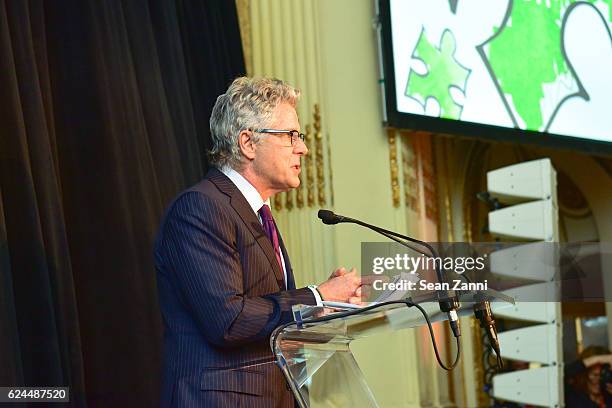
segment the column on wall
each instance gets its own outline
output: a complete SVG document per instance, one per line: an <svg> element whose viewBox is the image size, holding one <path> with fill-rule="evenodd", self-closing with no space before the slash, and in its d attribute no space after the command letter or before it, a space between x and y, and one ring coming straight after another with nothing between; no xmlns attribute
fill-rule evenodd
<svg viewBox="0 0 612 408"><path fill-rule="evenodd" d="M272 200L275 218L283 235L292 263L298 286L320 282L328 277L335 264L333 234L331 229L321 224L316 215L319 208L329 208L333 206L333 191L331 187L331 176L328 134L325 127L325 118L321 113L320 81L314 2L290 0L236 0L241 24L244 52L248 74L252 76L267 76L282 79L301 90L301 97L297 110L309 153L302 161L301 184L298 189L285 193L277 194Z"/></svg>
<svg viewBox="0 0 612 408"><path fill-rule="evenodd" d="M442 193L439 189L435 163L435 153L432 149L432 142L434 135L424 132L402 130L396 132L400 140L401 160L401 170L403 189L403 205L406 215L408 234L428 242L446 241L439 233L439 207L438 196ZM418 351L420 400L422 406L453 406L461 403L463 392L461 376L456 374L461 370L461 365L449 373L439 367L435 358L428 329L423 326L417 330L416 342ZM455 356L455 341L450 332L446 323L436 323L433 328L443 361L452 362Z"/></svg>
<svg viewBox="0 0 612 408"><path fill-rule="evenodd" d="M436 176L438 189L439 224L438 233L440 240L450 242L470 242L480 240L478 236L473 237L474 228L482 224L478 209L474 204L476 193L485 189L484 183L489 144L481 142L445 136L437 136L434 140L433 146ZM472 317L460 318L462 327L461 345L462 351L462 358L459 366L454 374L455 386L455 399L459 406L486 406L490 404L488 395L484 391L484 370L483 357L482 332L477 321Z"/></svg>

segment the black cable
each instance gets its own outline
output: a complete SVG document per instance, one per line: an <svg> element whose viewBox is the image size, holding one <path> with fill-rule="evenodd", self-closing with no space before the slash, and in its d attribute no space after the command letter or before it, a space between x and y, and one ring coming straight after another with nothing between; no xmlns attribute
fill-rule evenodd
<svg viewBox="0 0 612 408"><path fill-rule="evenodd" d="M303 321L302 324L319 323L334 320L340 318L356 315L388 305L395 304L402 304L407 306L408 308L415 307L422 313L427 323L435 355L439 365L445 370L449 371L455 368L458 363L460 356L460 342L459 337L456 337L457 351L455 359L451 366L447 366L442 362L437 345L431 322L427 313L420 305L411 302L407 300L399 300L380 303L355 310L336 313L324 317L308 319ZM276 339L282 330L292 325L297 325L297 322L293 321L279 326L273 333L270 339L270 343L274 353L274 346L276 342Z"/></svg>
<svg viewBox="0 0 612 408"><path fill-rule="evenodd" d="M456 356L454 361L450 367L445 366L442 362L440 357L435 338L433 331L432 325L426 312L420 305L416 304L411 304L416 307L420 310L424 317L427 322L429 331L437 361L440 366L446 371L450 371L455 368L458 363L460 356L460 340L459 336L455 336L457 351Z"/></svg>

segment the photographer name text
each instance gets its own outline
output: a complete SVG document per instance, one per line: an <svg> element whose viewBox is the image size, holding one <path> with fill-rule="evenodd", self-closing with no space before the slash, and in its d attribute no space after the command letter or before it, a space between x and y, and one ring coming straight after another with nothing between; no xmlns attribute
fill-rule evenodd
<svg viewBox="0 0 612 408"><path fill-rule="evenodd" d="M400 279L400 280L392 282L386 282L382 280L375 280L372 286L374 290L387 290L396 291L394 290L407 291L419 290L426 291L442 291L446 290L467 291L471 291L488 290L488 284L487 280L480 282L466 282L460 279L456 279L451 282L428 282L423 279L417 282L413 281Z"/></svg>

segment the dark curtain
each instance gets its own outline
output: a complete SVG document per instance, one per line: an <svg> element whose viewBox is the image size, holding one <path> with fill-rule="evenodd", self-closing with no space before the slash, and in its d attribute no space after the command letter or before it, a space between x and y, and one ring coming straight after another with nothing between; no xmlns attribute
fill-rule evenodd
<svg viewBox="0 0 612 408"><path fill-rule="evenodd" d="M151 245L162 213L175 194L203 177L207 167L204 153L209 143L208 119L213 102L234 77L245 73L234 0L207 0L0 0L0 386L70 386L73 406L157 406L159 391L162 337Z"/></svg>

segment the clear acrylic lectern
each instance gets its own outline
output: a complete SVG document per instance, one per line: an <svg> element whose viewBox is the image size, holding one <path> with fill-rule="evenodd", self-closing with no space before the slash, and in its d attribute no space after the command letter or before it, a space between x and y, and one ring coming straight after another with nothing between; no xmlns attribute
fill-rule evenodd
<svg viewBox="0 0 612 408"><path fill-rule="evenodd" d="M351 342L360 338L379 335L386 332L418 327L426 324L426 320L417 308L398 304L391 304L353 316L343 316L344 313L333 309L301 305L294 307L295 322L287 326L280 326L271 337L271 347L277 362L294 394L299 406L306 408L312 406L333 406L332 400L326 401L326 395L341 394L347 406L352 408L365 407L379 407L351 351ZM410 299L414 303L418 303L427 312L431 322L446 320L446 314L440 311L434 295L419 299ZM492 301L492 310L511 305L512 299L498 292L488 290L485 296ZM459 297L461 304L459 315L473 315L474 293L469 293ZM317 377L334 380L325 382L325 396L319 392L316 396L309 395L309 387ZM322 316L330 317L329 321L309 323L309 318L318 318Z"/></svg>

